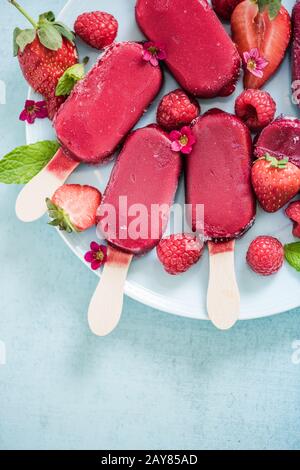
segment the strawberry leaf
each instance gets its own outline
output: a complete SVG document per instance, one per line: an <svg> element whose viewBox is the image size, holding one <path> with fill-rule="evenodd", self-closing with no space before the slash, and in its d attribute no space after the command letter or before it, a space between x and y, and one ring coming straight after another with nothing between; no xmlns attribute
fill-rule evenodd
<svg viewBox="0 0 300 470"><path fill-rule="evenodd" d="M55 26L49 23L46 23L41 25L41 26L38 30L38 35L41 42L45 47L51 50L55 51L59 50L62 46L62 37L55 27Z"/></svg>
<svg viewBox="0 0 300 470"><path fill-rule="evenodd" d="M48 223L48 224L52 226L57 227L62 231L66 231L69 233L75 232L79 232L79 231L75 225L73 225L69 216L65 211L64 209L56 205L48 198L46 199L46 203L48 210L48 214L51 219L53 219L52 221Z"/></svg>
<svg viewBox="0 0 300 470"><path fill-rule="evenodd" d="M84 77L85 73L84 65L82 64L75 64L66 70L62 76L59 80L56 89L56 96L66 96L70 94L74 87L76 83L82 79Z"/></svg>
<svg viewBox="0 0 300 470"><path fill-rule="evenodd" d="M267 8L270 20L272 20L276 18L280 10L281 6L281 0L257 0L258 7L260 12L264 12Z"/></svg>
<svg viewBox="0 0 300 470"><path fill-rule="evenodd" d="M25 184L31 180L34 176L42 170L55 154L59 148L59 144L55 141L44 141L33 144L19 147L15 149L0 160L0 182L7 184Z"/></svg>
<svg viewBox="0 0 300 470"><path fill-rule="evenodd" d="M55 21L55 16L53 12L51 11L44 13L39 16L39 23L47 22L51 22L51 23Z"/></svg>
<svg viewBox="0 0 300 470"><path fill-rule="evenodd" d="M294 268L298 271L300 272L300 242L294 242L296 243L291 243L284 246L284 249L285 257L288 263Z"/></svg>
<svg viewBox="0 0 300 470"><path fill-rule="evenodd" d="M270 21L276 18L278 14L281 7L281 0L269 0L269 5L268 9Z"/></svg>
<svg viewBox="0 0 300 470"><path fill-rule="evenodd" d="M19 49L19 47L16 41L16 40L18 36L22 31L20 28L16 27L13 34L13 53L14 57L16 57L18 53Z"/></svg>
<svg viewBox="0 0 300 470"><path fill-rule="evenodd" d="M270 155L271 154L266 153L264 157L265 160L269 162L270 162L270 167L274 168L285 169L289 160L289 158L287 157L281 159L277 159L277 158Z"/></svg>
<svg viewBox="0 0 300 470"><path fill-rule="evenodd" d="M26 30L22 30L17 36L16 34L15 42L21 52L24 52L24 50L27 45L32 43L36 37L36 30L34 29L24 29Z"/></svg>
<svg viewBox="0 0 300 470"><path fill-rule="evenodd" d="M67 26L60 22L54 22L53 25L59 33L60 35L64 37L72 43L74 44L75 39L75 35L74 34Z"/></svg>

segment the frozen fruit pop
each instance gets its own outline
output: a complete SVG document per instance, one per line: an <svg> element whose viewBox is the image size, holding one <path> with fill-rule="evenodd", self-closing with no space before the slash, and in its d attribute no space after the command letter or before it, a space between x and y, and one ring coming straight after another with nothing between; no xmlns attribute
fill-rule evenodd
<svg viewBox="0 0 300 470"><path fill-rule="evenodd" d="M279 159L285 158L289 158L289 162L292 163L300 168L300 120L293 117L283 117L281 116L276 119L273 122L263 129L259 136L255 145L255 156L258 158L263 156L267 153Z"/></svg>
<svg viewBox="0 0 300 470"><path fill-rule="evenodd" d="M112 154L131 129L137 122L159 91L162 83L162 74L159 67L154 67L142 59L143 45L132 42L124 42L113 45L87 75L75 88L72 94L60 109L56 117L54 126L59 140L65 152L76 160L88 163L98 163L104 160Z"/></svg>
<svg viewBox="0 0 300 470"><path fill-rule="evenodd" d="M250 133L247 127L237 117L218 110L213 110L198 118L193 127L193 132L197 140L191 153L186 160L185 168L186 190L186 202L191 205L191 225L194 232L204 227L204 238L209 240L210 268L210 275L207 300L207 306L209 317L216 326L221 329L231 328L239 317L240 299L234 268L234 239L240 237L254 223L256 208L254 195L251 185L251 154L252 146ZM201 211L197 212L197 205L204 205L204 222L198 214L202 215Z"/></svg>
<svg viewBox="0 0 300 470"><path fill-rule="evenodd" d="M251 185L251 154L252 146L250 133L247 127L236 117L227 113L215 110L207 113L202 117L198 118L193 127L193 132L197 141L190 156L186 160L186 202L192 205L192 228L194 232L201 223L197 218L196 204L204 204L204 235L207 240L222 241L238 238L251 226L255 217L255 200Z"/></svg>
<svg viewBox="0 0 300 470"><path fill-rule="evenodd" d="M293 8L292 17L293 32L292 43L292 51L291 55L292 61L292 85L296 88L294 89L299 90L299 83L294 83L300 80L300 0L297 0ZM298 105L299 103L300 93L298 92Z"/></svg>
<svg viewBox="0 0 300 470"><path fill-rule="evenodd" d="M91 301L88 316L91 329L94 333L100 336L106 335L113 330L119 321L122 309L124 284L129 266L133 256L145 254L159 242L168 221L169 211L175 195L182 166L180 153L172 151L169 136L156 126L151 126L134 131L127 139L115 165L99 210L100 227L109 244L107 261L98 287ZM160 205L161 211L156 210ZM139 223L134 222L138 217ZM114 216L108 218L109 213ZM126 198L126 202L121 199Z"/></svg>
<svg viewBox="0 0 300 470"><path fill-rule="evenodd" d="M16 212L19 219L28 222L36 220L46 212L45 198L52 196L56 189L64 183L67 178L81 162L90 163L100 163L112 154L131 129L137 122L159 91L162 83L162 73L159 67L153 67L150 63L143 60L143 45L132 42L124 42L112 46L81 82L77 84L72 93L58 112L53 124L62 147L47 167L42 170L20 193L16 203Z"/></svg>
<svg viewBox="0 0 300 470"><path fill-rule="evenodd" d="M136 9L136 19L142 31L151 41L158 42L164 45L167 57L166 62L170 70L176 79L185 90L199 97L206 98L229 95L234 91L240 70L241 61L235 46L216 15L206 0L144 0L137 0Z"/></svg>
<svg viewBox="0 0 300 470"><path fill-rule="evenodd" d="M158 127L152 125L133 132L127 139L114 167L100 207L100 215L101 208L110 205L115 207L117 224L115 236L106 235L108 242L116 248L135 255L141 255L154 248L160 240L168 222L169 208L173 201L177 187L182 163L180 153L172 151L169 136ZM131 208L136 204L142 204L147 210L141 237L137 238L131 236L130 230L132 221L137 218L137 214L128 215L126 209L119 202L120 196L125 196L127 200L126 207ZM151 215L151 209L156 204L164 208L159 214L158 222ZM106 218L102 218L100 224L105 234Z"/></svg>

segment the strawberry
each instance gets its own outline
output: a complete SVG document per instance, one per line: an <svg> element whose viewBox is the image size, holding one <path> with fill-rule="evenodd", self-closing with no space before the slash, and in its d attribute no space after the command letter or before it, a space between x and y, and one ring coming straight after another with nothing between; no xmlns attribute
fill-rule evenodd
<svg viewBox="0 0 300 470"><path fill-rule="evenodd" d="M298 200L291 203L290 203L285 212L288 217L293 221L293 235L296 237L300 238L300 200Z"/></svg>
<svg viewBox="0 0 300 470"><path fill-rule="evenodd" d="M158 107L157 114L157 121L159 125L167 130L177 129L183 126L189 125L199 114L200 110L200 107L197 100L188 96L182 89L176 89L163 97Z"/></svg>
<svg viewBox="0 0 300 470"><path fill-rule="evenodd" d="M262 208L267 212L275 212L285 205L287 203L297 194L300 189L300 169L293 164L289 162L287 157L280 160L267 154L255 162L252 168L252 183L256 194Z"/></svg>
<svg viewBox="0 0 300 470"><path fill-rule="evenodd" d="M247 252L246 259L248 264L255 273L265 276L269 276L278 272L282 266L284 261L284 250L283 246L279 240L273 237L269 236L260 236L251 242L251 243Z"/></svg>
<svg viewBox="0 0 300 470"><path fill-rule="evenodd" d="M257 0L257 3L250 0L245 0L235 8L231 17L231 26L233 39L237 46L239 53L245 62L244 88L260 88L276 71L283 59L289 43L291 35L291 19L286 9L282 6L280 0ZM251 58L247 59L247 55L253 51L257 52L258 67L261 64L264 70L256 69L255 59Z"/></svg>
<svg viewBox="0 0 300 470"><path fill-rule="evenodd" d="M237 5L242 1L244 0L212 0L212 6L217 15L225 20L230 20L233 11Z"/></svg>
<svg viewBox="0 0 300 470"><path fill-rule="evenodd" d="M116 37L118 32L118 23L114 16L108 13L99 11L93 11L95 12L84 13L79 16L75 22L74 29L77 35L88 44L93 47L100 50L112 44Z"/></svg>
<svg viewBox="0 0 300 470"><path fill-rule="evenodd" d="M157 247L157 254L159 259L163 265L166 272L172 275L180 274L188 270L193 265L198 262L203 252L204 246L193 234L175 234L162 239Z"/></svg>
<svg viewBox="0 0 300 470"><path fill-rule="evenodd" d="M47 103L48 113L51 120L65 98L56 96L56 87L60 78L67 69L78 62L78 56L74 40L74 35L63 23L56 21L53 12L48 12L41 15L36 23L15 0L9 0L28 20L34 28L22 30L16 28L14 32L14 55L18 57L21 69L26 80L33 89L44 97Z"/></svg>
<svg viewBox="0 0 300 470"><path fill-rule="evenodd" d="M76 184L65 184L56 191L51 199L47 199L46 201L50 218L54 219L50 223L50 225L58 227L61 231L67 231L68 233L85 231L97 223L97 210L101 202L102 196L100 192L95 188L87 185L83 186Z"/></svg>

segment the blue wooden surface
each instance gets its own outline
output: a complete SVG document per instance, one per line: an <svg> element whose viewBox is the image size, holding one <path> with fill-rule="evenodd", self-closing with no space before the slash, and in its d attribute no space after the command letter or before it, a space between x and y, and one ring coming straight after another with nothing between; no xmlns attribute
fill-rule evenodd
<svg viewBox="0 0 300 470"><path fill-rule="evenodd" d="M86 320L86 309L97 279L69 250L55 232L48 227L45 220L27 225L15 220L14 205L19 188L0 185L0 449L130 449L135 448L180 449L300 449L300 366L297 353L293 353L292 343L300 339L300 309L267 319L241 322L229 332L221 333L208 323L179 318L154 310L129 299L125 300L124 314L120 326L111 336L99 340L88 331ZM12 27L25 25L15 10L4 2L1 8L0 77L7 85L7 104L0 106L0 155L25 142L24 125L17 119L28 90L11 53ZM49 0L46 8L59 12L65 0ZM40 3L23 0L23 4L35 14L40 13ZM3 354L6 349L6 365Z"/></svg>

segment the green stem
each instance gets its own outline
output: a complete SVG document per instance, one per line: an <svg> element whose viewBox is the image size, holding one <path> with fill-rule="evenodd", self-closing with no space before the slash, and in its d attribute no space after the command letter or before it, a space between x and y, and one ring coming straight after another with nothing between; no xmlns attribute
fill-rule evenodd
<svg viewBox="0 0 300 470"><path fill-rule="evenodd" d="M16 7L24 16L32 25L36 30L38 28L38 24L33 20L31 16L29 16L27 12L14 0L8 0L9 2L10 3Z"/></svg>

